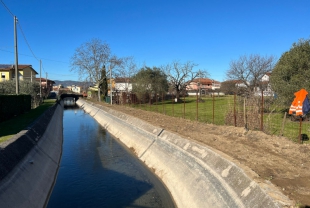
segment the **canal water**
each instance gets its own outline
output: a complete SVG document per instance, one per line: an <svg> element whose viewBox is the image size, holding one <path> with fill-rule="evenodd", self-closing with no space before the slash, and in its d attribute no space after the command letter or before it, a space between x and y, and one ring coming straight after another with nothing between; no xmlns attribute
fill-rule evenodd
<svg viewBox="0 0 310 208"><path fill-rule="evenodd" d="M137 208L152 207L175 207L174 203L168 191L158 178L131 152L126 148L103 128L90 116L80 109L68 109L64 111L64 137L62 158L56 182L49 201L47 205L48 208L76 207L133 207Z"/></svg>

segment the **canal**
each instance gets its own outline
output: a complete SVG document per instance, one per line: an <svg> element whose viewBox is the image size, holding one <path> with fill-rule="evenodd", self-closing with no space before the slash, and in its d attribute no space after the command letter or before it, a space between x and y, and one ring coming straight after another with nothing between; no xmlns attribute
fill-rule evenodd
<svg viewBox="0 0 310 208"><path fill-rule="evenodd" d="M90 116L80 109L66 109L64 112L64 128L63 133L64 137L62 158L56 182L49 201L47 205L48 208L75 207L139 207L175 207L173 200L166 188L162 183L131 151L127 149L116 139L103 128Z"/></svg>

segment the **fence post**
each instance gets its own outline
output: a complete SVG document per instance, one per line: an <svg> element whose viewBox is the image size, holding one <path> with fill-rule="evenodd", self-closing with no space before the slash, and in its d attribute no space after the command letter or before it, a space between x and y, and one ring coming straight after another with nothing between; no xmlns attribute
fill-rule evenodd
<svg viewBox="0 0 310 208"><path fill-rule="evenodd" d="M174 95L173 94L171 95L172 99L172 115L174 118Z"/></svg>
<svg viewBox="0 0 310 208"><path fill-rule="evenodd" d="M261 100L261 125L260 128L262 132L263 130L263 122L264 108L264 102L263 89L261 92L262 99Z"/></svg>
<svg viewBox="0 0 310 208"><path fill-rule="evenodd" d="M214 111L215 105L215 101L214 96L215 98L214 93L213 91L212 95L213 99L213 125L214 123Z"/></svg>
<svg viewBox="0 0 310 208"><path fill-rule="evenodd" d="M120 94L118 92L117 96L118 95L117 97L118 101L118 105L120 105Z"/></svg>
<svg viewBox="0 0 310 208"><path fill-rule="evenodd" d="M183 117L185 120L185 93L183 91L183 96L184 100L183 104L184 102L183 107L184 105L183 110Z"/></svg>
<svg viewBox="0 0 310 208"><path fill-rule="evenodd" d="M243 108L244 114L244 122L245 128L247 131L247 121L246 117L247 119L246 112L246 97L244 97L244 107L243 105L244 110Z"/></svg>
<svg viewBox="0 0 310 208"><path fill-rule="evenodd" d="M286 119L287 112L285 112L283 119L282 126L280 134L280 136L283 136L283 133Z"/></svg>
<svg viewBox="0 0 310 208"><path fill-rule="evenodd" d="M300 120L299 133L299 144L301 144L301 143L302 137L301 139L302 135L301 137L302 123L302 118L300 115Z"/></svg>
<svg viewBox="0 0 310 208"><path fill-rule="evenodd" d="M151 111L152 100L151 97L151 93L149 93L149 110Z"/></svg>
<svg viewBox="0 0 310 208"><path fill-rule="evenodd" d="M158 114L158 104L157 106L158 102L157 103L158 100L157 93L154 95L156 96L155 100L156 110Z"/></svg>
<svg viewBox="0 0 310 208"><path fill-rule="evenodd" d="M198 122L198 89L196 92L196 119Z"/></svg>
<svg viewBox="0 0 310 208"><path fill-rule="evenodd" d="M165 108L164 97L164 93L162 93L162 108L163 114L167 114L165 112Z"/></svg>
<svg viewBox="0 0 310 208"><path fill-rule="evenodd" d="M146 98L146 94L144 94L143 97L145 110L147 111Z"/></svg>
<svg viewBox="0 0 310 208"><path fill-rule="evenodd" d="M237 126L236 121L236 93L234 93L234 126L236 127Z"/></svg>
<svg viewBox="0 0 310 208"><path fill-rule="evenodd" d="M129 96L128 102L128 106L131 107L131 105L132 99L131 101L132 97L132 93L130 93Z"/></svg>

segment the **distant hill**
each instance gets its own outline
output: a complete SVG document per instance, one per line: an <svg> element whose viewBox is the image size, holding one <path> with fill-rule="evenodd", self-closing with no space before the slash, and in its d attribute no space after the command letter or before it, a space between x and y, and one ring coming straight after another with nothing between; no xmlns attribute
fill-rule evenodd
<svg viewBox="0 0 310 208"><path fill-rule="evenodd" d="M64 87L75 85L81 87L81 89L87 89L88 87L93 85L92 83L88 82L75 81L69 80L62 81L58 80L52 80L55 82L54 86L62 85Z"/></svg>

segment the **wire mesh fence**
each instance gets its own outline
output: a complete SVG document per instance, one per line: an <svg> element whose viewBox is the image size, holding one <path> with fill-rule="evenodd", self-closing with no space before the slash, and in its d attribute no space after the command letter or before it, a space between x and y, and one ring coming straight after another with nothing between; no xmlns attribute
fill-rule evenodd
<svg viewBox="0 0 310 208"><path fill-rule="evenodd" d="M212 124L219 125L226 125L239 127L243 127L247 130L255 130L262 131L270 135L284 136L296 142L305 142L309 141L308 135L310 131L310 123L308 117L296 118L288 114L288 107L277 103L277 99L271 97L257 96L243 96L231 95L221 96L215 94L200 96L197 93L196 96L190 96L180 95L179 99L176 99L175 95L159 94L157 96L147 95L140 99L134 94L119 93L113 98L113 103L122 105L126 105L134 108L138 108L143 110L156 112L160 114Z"/></svg>

